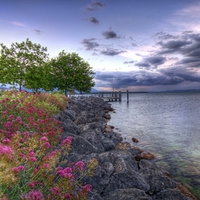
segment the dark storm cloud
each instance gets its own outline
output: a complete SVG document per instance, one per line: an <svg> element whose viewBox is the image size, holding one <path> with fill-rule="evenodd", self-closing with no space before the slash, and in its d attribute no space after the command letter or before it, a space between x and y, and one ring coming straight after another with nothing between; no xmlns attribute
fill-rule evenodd
<svg viewBox="0 0 200 200"><path fill-rule="evenodd" d="M95 24L99 24L99 22L95 17L91 17L87 20Z"/></svg>
<svg viewBox="0 0 200 200"><path fill-rule="evenodd" d="M123 62L123 64L132 64L136 62L134 61L127 61Z"/></svg>
<svg viewBox="0 0 200 200"><path fill-rule="evenodd" d="M166 59L165 57L161 56L151 56L146 58L145 57L145 61L150 64L153 65L157 66L162 64L165 63Z"/></svg>
<svg viewBox="0 0 200 200"><path fill-rule="evenodd" d="M91 38L89 39L83 39L83 41L81 42L86 48L86 50L90 50L94 49L94 48L99 46L99 44L93 41L97 40L95 38Z"/></svg>
<svg viewBox="0 0 200 200"><path fill-rule="evenodd" d="M182 81L196 82L200 82L200 75L197 71L193 70L189 70L189 69L177 66L175 67L168 68L162 69L160 69L159 72L163 74L165 76L171 77L175 77L175 76L180 78L184 80Z"/></svg>
<svg viewBox="0 0 200 200"><path fill-rule="evenodd" d="M137 66L141 68L144 68L142 67L146 68L150 68L151 66L151 65L145 62L139 62L134 65Z"/></svg>
<svg viewBox="0 0 200 200"><path fill-rule="evenodd" d="M146 86L165 85L173 85L178 84L184 82L184 80L182 77L174 76L168 76L162 73L149 72L145 71L140 71L136 72L96 72L95 77L96 83L96 87L115 87L116 89L121 88L126 88L132 86Z"/></svg>
<svg viewBox="0 0 200 200"><path fill-rule="evenodd" d="M179 64L186 64L196 62L200 62L200 57L194 58L196 57L192 58L194 57L187 57L189 58L185 58L178 62L176 63Z"/></svg>
<svg viewBox="0 0 200 200"><path fill-rule="evenodd" d="M156 72L146 71L145 70L128 72L96 72L95 77L96 81L97 79L96 86L99 87L114 87L118 89L119 88L126 88L132 86L154 86L158 85L162 86L167 85L175 85L187 82L200 83L200 74L197 72L192 70L184 69L186 68L183 69L179 67L170 67L172 68L167 68L160 70Z"/></svg>
<svg viewBox="0 0 200 200"><path fill-rule="evenodd" d="M108 31L102 32L102 34L106 39L117 38L118 38L116 33L113 31L112 30Z"/></svg>
<svg viewBox="0 0 200 200"><path fill-rule="evenodd" d="M161 42L163 41L157 43L157 45L160 45L161 49L158 53L161 54L179 53L181 53L187 45L191 44L191 42L190 41L180 40L169 40L171 41L167 41L166 43Z"/></svg>
<svg viewBox="0 0 200 200"><path fill-rule="evenodd" d="M161 55L170 54L175 54L173 53L179 54L183 56L183 59L178 61L176 64L187 64L191 62L192 63L197 62L199 61L200 55L200 34L194 34L193 32L189 31L185 32L184 32L177 37L179 37L178 39L168 40L162 40L157 43L160 47L160 48L156 53ZM193 66L194 67L200 67L199 64L200 63L196 63L196 65L194 64L189 65L189 67Z"/></svg>
<svg viewBox="0 0 200 200"><path fill-rule="evenodd" d="M106 50L101 50L100 53L104 55L111 56L119 55L120 54L126 52L124 50L109 48L104 49Z"/></svg>
<svg viewBox="0 0 200 200"><path fill-rule="evenodd" d="M155 68L160 65L164 64L166 60L166 58L162 56L156 55L154 56L146 57L142 59L142 61L135 64L135 66L138 66L140 68L147 68L145 69Z"/></svg>

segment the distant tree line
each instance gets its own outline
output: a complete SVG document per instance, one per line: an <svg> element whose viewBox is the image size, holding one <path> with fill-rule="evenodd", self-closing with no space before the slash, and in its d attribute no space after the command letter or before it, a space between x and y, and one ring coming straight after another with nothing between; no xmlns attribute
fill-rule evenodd
<svg viewBox="0 0 200 200"><path fill-rule="evenodd" d="M49 55L47 53L47 48L43 47L39 44L32 43L29 39L25 39L27 40L20 43L12 43L10 48L9 48L3 44L0 44L1 49L0 52L0 83L5 84L19 84L19 88L20 92L23 87L30 89L36 92L40 89L44 89L46 91L51 91L56 88L66 93L68 91L76 90L84 92L88 92L94 85L93 77L94 73L88 62L86 62L76 53L66 53L64 50L60 52L56 58L49 59Z"/></svg>

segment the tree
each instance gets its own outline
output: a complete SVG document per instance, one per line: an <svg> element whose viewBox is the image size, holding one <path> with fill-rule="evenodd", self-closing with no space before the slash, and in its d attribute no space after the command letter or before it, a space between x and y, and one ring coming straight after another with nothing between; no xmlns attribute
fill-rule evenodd
<svg viewBox="0 0 200 200"><path fill-rule="evenodd" d="M45 81L46 81L45 77L43 77L45 73L45 70L49 70L49 68L45 67L45 64L48 59L47 48L43 47L39 44L32 43L29 39L25 39L27 40L25 42L17 43L12 43L10 48L7 48L4 44L0 44L1 48L0 55L1 53L0 62L0 82L2 83L17 84L19 85L19 90L21 91L22 86L26 87L27 88L33 89L36 91L40 88L45 85Z"/></svg>
<svg viewBox="0 0 200 200"><path fill-rule="evenodd" d="M93 76L94 74L89 64L82 59L84 58L79 57L78 54L74 53L66 53L65 51L61 51L58 56L58 57L51 60L52 74L52 83L53 81L55 87L61 90L65 91L65 95L67 91L75 90L74 89L85 92L86 91L90 91L91 87L94 86Z"/></svg>

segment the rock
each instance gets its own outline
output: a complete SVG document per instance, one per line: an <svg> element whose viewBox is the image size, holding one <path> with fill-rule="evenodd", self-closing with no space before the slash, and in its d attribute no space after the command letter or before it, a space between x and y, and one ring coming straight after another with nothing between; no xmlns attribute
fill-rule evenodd
<svg viewBox="0 0 200 200"><path fill-rule="evenodd" d="M117 150L127 150L131 149L131 147L130 143L126 142L121 142L117 144L115 148Z"/></svg>
<svg viewBox="0 0 200 200"><path fill-rule="evenodd" d="M74 138L73 136L72 145L72 150L74 153L83 154L99 153L102 152L100 148L99 150L95 145L93 145L88 141L84 138L79 136L75 136Z"/></svg>
<svg viewBox="0 0 200 200"><path fill-rule="evenodd" d="M177 183L171 178L165 175L158 167L155 163L150 163L149 161L145 160L141 160L139 163L140 171L139 169L140 174L142 174L144 178L150 186L149 194L154 194L159 192L168 188L173 188L177 187Z"/></svg>
<svg viewBox="0 0 200 200"><path fill-rule="evenodd" d="M132 141L135 143L138 143L139 142L136 138L132 137Z"/></svg>
<svg viewBox="0 0 200 200"><path fill-rule="evenodd" d="M142 153L136 156L135 158L138 162L139 161L142 159L144 159L151 160L155 158L155 156L149 152L142 152Z"/></svg>
<svg viewBox="0 0 200 200"><path fill-rule="evenodd" d="M182 185L183 184L178 183L178 187L177 185L176 190L180 191L183 195L192 199L193 200L197 200L197 198L193 195L191 193L187 188Z"/></svg>
<svg viewBox="0 0 200 200"><path fill-rule="evenodd" d="M105 114L104 113L102 117L109 120L110 118L111 120L111 118L110 114L106 113Z"/></svg>
<svg viewBox="0 0 200 200"><path fill-rule="evenodd" d="M88 200L106 200L110 199L115 200L143 200L172 199L177 200L181 199L188 200L192 197L185 193L185 190L181 189L173 178L169 176L167 172L160 169L156 164L150 161L154 158L154 155L148 152L144 152L140 149L132 146L127 142L122 142L121 136L113 130L114 127L106 124L107 120L110 119L109 111L113 111L110 104L109 104L100 98L94 97L72 97L71 101L68 105L68 109L55 116L56 119L60 121L63 128L63 132L60 137L64 139L68 136L72 136L72 148L68 155L64 157L68 162L74 163L81 160L86 163L95 158L99 163L93 176L86 176L81 178L82 184L91 184L93 189L88 195ZM68 163L64 161L61 167L66 167ZM137 139L132 139L137 143Z"/></svg>
<svg viewBox="0 0 200 200"><path fill-rule="evenodd" d="M174 189L166 188L168 189L166 189L162 191L161 191L155 195L153 196L153 200L192 200L191 198L187 197L186 197L178 191Z"/></svg>
<svg viewBox="0 0 200 200"><path fill-rule="evenodd" d="M108 195L103 199L106 200L151 200L153 199L144 192L144 191L134 188L129 188L127 189L118 189L114 191L109 193L109 195Z"/></svg>

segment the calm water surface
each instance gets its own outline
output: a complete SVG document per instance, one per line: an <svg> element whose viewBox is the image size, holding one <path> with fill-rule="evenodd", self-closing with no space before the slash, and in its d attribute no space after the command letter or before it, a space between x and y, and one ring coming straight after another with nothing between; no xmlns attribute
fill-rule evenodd
<svg viewBox="0 0 200 200"><path fill-rule="evenodd" d="M129 97L129 105L126 101L126 94L122 94L122 102L115 102L111 103L116 112L117 113L111 113L111 119L108 124L115 126L125 139L124 141L127 141L134 145L152 153L156 156L156 163L169 171L177 180L183 183L200 199L200 93L131 93ZM137 144L133 144L131 138L133 137L137 138L140 142Z"/></svg>

